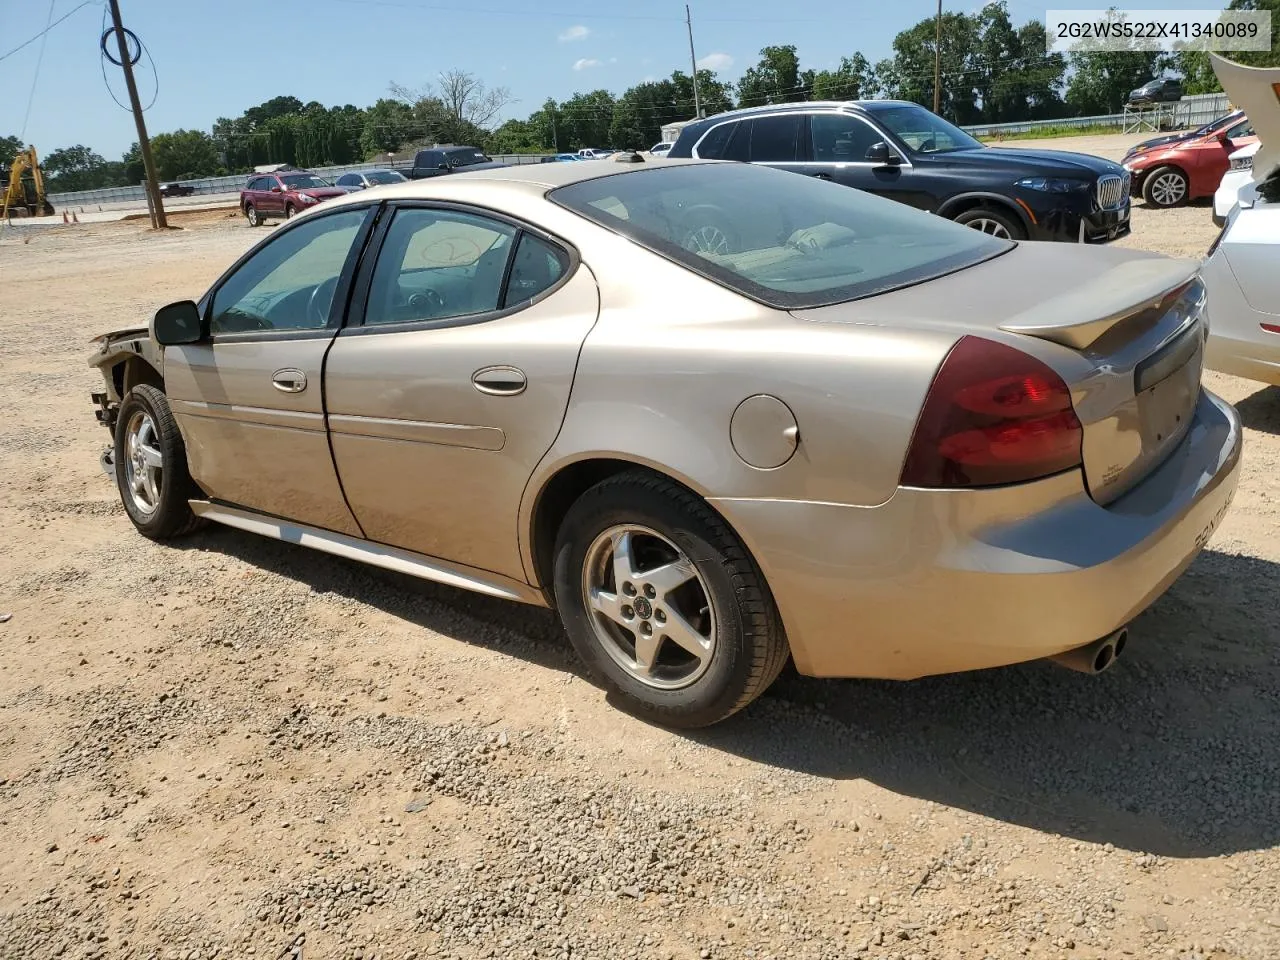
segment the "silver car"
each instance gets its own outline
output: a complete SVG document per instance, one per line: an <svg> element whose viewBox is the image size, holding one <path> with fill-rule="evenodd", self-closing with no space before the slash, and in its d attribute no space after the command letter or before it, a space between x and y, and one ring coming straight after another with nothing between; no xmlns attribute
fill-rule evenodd
<svg viewBox="0 0 1280 960"><path fill-rule="evenodd" d="M362 191L329 202L279 228L229 269L201 298L161 308L150 327L104 336L90 362L103 373L98 416L115 434L103 463L114 473L127 512L142 534L164 540L209 520L482 593L556 608L582 661L630 710L668 725L697 727L724 719L765 691L790 657L803 675L905 679L1052 657L1090 673L1107 668L1124 645L1126 624L1164 591L1204 545L1227 508L1237 481L1241 431L1233 408L1201 388L1206 301L1195 263L1116 249L1003 241L884 198L755 165L624 158L630 162L528 165Z"/></svg>

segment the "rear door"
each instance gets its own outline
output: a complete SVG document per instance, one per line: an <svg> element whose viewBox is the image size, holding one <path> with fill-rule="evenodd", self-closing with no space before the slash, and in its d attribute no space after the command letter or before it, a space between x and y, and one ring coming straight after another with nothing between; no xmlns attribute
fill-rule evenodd
<svg viewBox="0 0 1280 960"><path fill-rule="evenodd" d="M750 122L750 162L767 165L792 172L802 172L808 153L806 117L797 111L756 118Z"/></svg>
<svg viewBox="0 0 1280 960"><path fill-rule="evenodd" d="M405 202L391 206L375 237L356 287L351 324L338 336L328 357L325 382L332 452L351 507L369 539L519 579L525 576L518 548L518 506L528 478L557 435L565 413L580 347L598 315L599 297L593 276L567 244L518 222L464 206Z"/></svg>

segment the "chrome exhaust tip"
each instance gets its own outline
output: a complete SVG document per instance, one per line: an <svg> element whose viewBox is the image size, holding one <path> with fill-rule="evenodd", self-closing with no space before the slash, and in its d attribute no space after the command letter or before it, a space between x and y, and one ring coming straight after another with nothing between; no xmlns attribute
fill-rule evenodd
<svg viewBox="0 0 1280 960"><path fill-rule="evenodd" d="M1123 627L1116 631L1089 644L1069 650L1049 658L1054 662L1070 669L1089 674L1099 674L1110 668L1122 654L1127 643L1128 635L1128 627Z"/></svg>

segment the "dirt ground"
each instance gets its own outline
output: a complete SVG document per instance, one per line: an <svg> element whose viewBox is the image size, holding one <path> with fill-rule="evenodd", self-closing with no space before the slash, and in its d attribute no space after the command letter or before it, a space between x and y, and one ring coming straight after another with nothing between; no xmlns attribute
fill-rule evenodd
<svg viewBox="0 0 1280 960"><path fill-rule="evenodd" d="M411 580L224 528L163 547L135 535L97 458L108 437L92 418L88 337L147 319L159 303L196 294L261 233L220 212L175 217L185 229L155 236L137 222L7 231L0 238L0 530L0 957L325 958L529 957L662 958L1241 958L1274 960L1280 945L1280 390L1209 373L1207 384L1237 405L1247 431L1242 481L1233 508L1194 567L1136 624L1124 661L1096 679L1043 663L908 683L812 681L789 674L744 714L713 730L689 736L649 727L617 711L580 675L550 614ZM1129 245L1199 257L1215 235L1206 206L1159 212L1137 207Z"/></svg>

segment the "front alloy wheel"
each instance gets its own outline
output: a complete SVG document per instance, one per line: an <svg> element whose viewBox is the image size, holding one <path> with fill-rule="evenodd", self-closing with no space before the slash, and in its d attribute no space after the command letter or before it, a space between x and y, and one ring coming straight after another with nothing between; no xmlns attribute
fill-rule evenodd
<svg viewBox="0 0 1280 960"><path fill-rule="evenodd" d="M1144 199L1156 207L1165 208L1179 205L1187 198L1189 185L1186 175L1173 167L1166 167L1155 171L1148 176L1143 188Z"/></svg>

